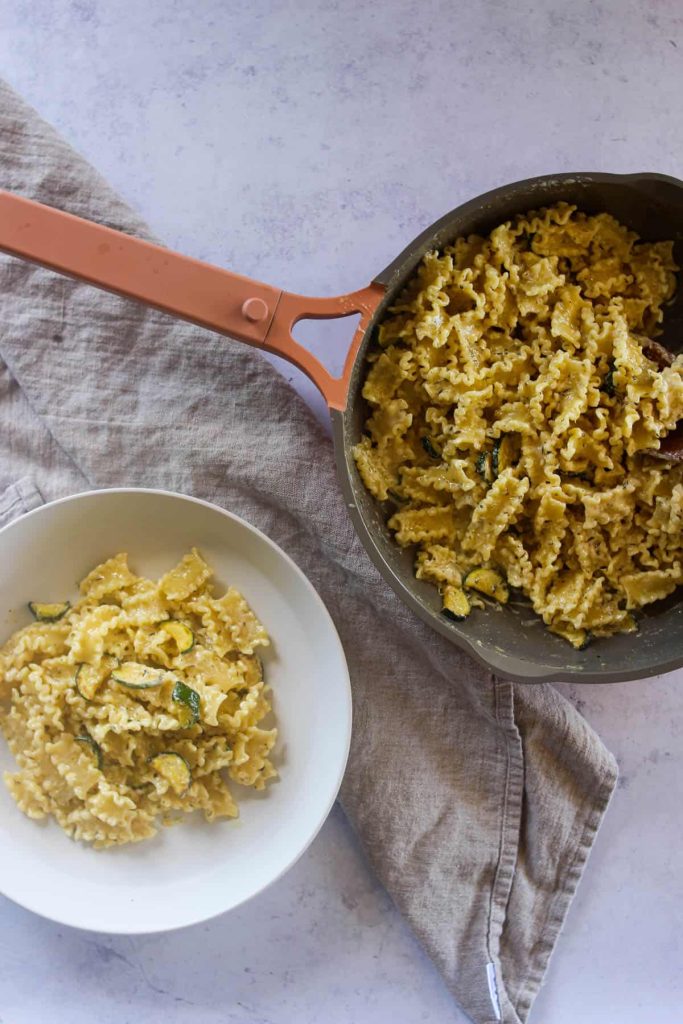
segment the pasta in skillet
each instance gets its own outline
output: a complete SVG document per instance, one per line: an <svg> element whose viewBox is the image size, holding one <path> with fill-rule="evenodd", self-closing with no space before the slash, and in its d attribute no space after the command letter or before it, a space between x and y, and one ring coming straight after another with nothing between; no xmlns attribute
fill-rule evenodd
<svg viewBox="0 0 683 1024"><path fill-rule="evenodd" d="M195 549L157 582L133 574L123 553L96 567L80 584L82 598L74 605L31 605L37 622L15 633L0 650L0 725L20 770L4 774L7 787L23 812L34 819L52 816L69 835L99 848L146 839L158 831L158 823L173 824L185 813L200 809L207 820L237 816L238 808L221 772L241 785L262 789L276 773L269 756L278 732L258 725L271 709L256 649L269 643L267 634L241 595L232 587L220 598L212 593L210 568Z"/></svg>
<svg viewBox="0 0 683 1024"><path fill-rule="evenodd" d="M362 393L372 409L353 455L365 485L378 501L392 503L388 524L400 545L416 545L416 576L440 587L445 613L463 619L482 594L505 603L510 585L521 590L550 629L580 648L592 637L634 630L636 610L671 593L683 580L683 466L647 457L683 416L683 357L674 358L653 341L676 283L671 242L645 243L607 214L587 215L565 203L500 224L488 237L461 238L440 253L430 251L380 326Z"/></svg>

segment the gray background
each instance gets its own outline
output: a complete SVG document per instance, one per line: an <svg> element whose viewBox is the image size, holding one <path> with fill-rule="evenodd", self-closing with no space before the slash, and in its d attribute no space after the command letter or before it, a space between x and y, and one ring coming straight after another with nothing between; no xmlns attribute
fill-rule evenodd
<svg viewBox="0 0 683 1024"><path fill-rule="evenodd" d="M106 176L169 245L295 291L329 295L363 285L426 225L459 202L505 181L560 170L658 171L682 175L683 8L677 0L439 2L402 0L286 3L213 0L0 0L0 72ZM437 975L370 874L340 811L335 811L311 849L289 875L243 909L207 925L160 937L109 938L52 926L0 898L0 1023L93 1024L229 1022L252 1024L463 1022ZM540 1024L673 1024L681 1019L683 952L677 924L683 919L681 788L683 769L681 726L683 671L647 683L562 689L585 713L620 760L622 777L532 1019ZM321 356L338 366L349 329L318 325L305 333ZM291 369L283 369L324 418L326 412L310 387Z"/></svg>

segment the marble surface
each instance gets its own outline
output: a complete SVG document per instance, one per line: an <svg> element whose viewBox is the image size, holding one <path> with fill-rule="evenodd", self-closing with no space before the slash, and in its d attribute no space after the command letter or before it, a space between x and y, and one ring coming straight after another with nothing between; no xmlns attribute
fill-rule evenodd
<svg viewBox="0 0 683 1024"><path fill-rule="evenodd" d="M184 251L287 288L313 294L336 293L363 285L420 230L457 203L503 181L555 170L656 170L679 175L683 150L679 119L683 80L683 10L678 0L574 0L485 0L385 0L370 5L357 0L279 2L203 0L0 0L0 70L147 219L161 239ZM464 1021L438 976L371 875L341 811L336 810L307 854L288 875L250 904L212 923L164 936L115 938L60 928L0 899L0 1022L102 1024L199 1022L367 1024ZM683 782L683 671L656 680L605 687L561 687L595 726L619 759L622 777L534 1012L537 1024L672 1024L681 1020L683 961L679 926L683 918L681 786ZM310 326L305 333L321 356L338 366L345 331ZM289 368L283 369L323 418L324 410L310 387Z"/></svg>

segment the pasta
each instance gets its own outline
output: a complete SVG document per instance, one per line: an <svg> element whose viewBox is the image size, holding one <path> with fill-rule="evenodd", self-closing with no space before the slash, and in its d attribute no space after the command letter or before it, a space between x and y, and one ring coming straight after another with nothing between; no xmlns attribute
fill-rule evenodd
<svg viewBox="0 0 683 1024"><path fill-rule="evenodd" d="M378 502L390 502L388 524L399 544L416 546L416 573L453 597L475 569L493 570L522 591L550 629L580 648L591 638L634 630L637 609L672 593L683 580L683 466L648 457L683 416L683 356L658 360L654 341L676 283L671 242L645 243L608 214L588 215L563 202L501 224L486 237L461 238L442 252L429 252L379 328L363 389L370 411L354 455L362 481Z"/></svg>
<svg viewBox="0 0 683 1024"><path fill-rule="evenodd" d="M201 810L207 821L238 816L237 805L222 774L240 785L261 789L277 773L269 758L278 732L259 725L271 709L257 649L269 643L268 635L241 595L231 587L221 598L212 593L210 568L195 549L157 582L133 574L123 553L97 566L80 584L82 598L74 605L31 605L39 621L15 633L0 650L0 725L18 765L18 771L5 773L5 782L21 810L34 820L52 816L69 835L99 848L147 839L193 810Z"/></svg>

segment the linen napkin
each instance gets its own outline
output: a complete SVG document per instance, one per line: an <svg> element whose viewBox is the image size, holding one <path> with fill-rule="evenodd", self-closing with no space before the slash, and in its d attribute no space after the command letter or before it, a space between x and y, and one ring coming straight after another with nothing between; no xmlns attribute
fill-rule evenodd
<svg viewBox="0 0 683 1024"><path fill-rule="evenodd" d="M296 560L318 589L333 617L348 656L355 703L353 739L341 800L378 875L439 968L459 1003L476 1024L498 1021L517 1024L527 1018L616 780L616 763L581 716L549 686L518 686L494 677L427 628L402 606L371 564L354 533L336 483L330 442L303 402L268 362L241 345L5 256L0 261L0 355L0 515L10 518L44 500L79 490L122 485L160 487L199 496L234 511L265 531ZM147 227L46 124L7 87L0 87L0 186L131 233L149 237Z"/></svg>

